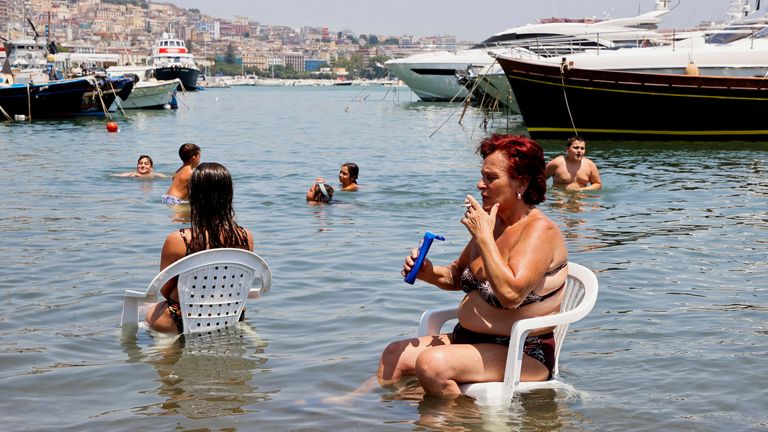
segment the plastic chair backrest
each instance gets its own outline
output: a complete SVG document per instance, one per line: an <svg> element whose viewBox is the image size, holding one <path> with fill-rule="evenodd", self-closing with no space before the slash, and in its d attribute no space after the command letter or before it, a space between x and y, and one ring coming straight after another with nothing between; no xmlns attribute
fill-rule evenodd
<svg viewBox="0 0 768 432"><path fill-rule="evenodd" d="M580 305L585 296L586 288L583 281L579 277L574 275L574 264L570 263L571 268L567 278L564 296L561 305L560 313L570 311ZM553 332L556 341L555 348L555 362L552 375L556 376L559 371L559 355L567 333L570 323L567 322L562 324L557 325Z"/></svg>
<svg viewBox="0 0 768 432"><path fill-rule="evenodd" d="M491 405L508 404L516 391L524 390L540 387L554 387L558 382L556 378L559 372L559 357L569 324L580 320L590 313L596 302L598 291L598 282L596 276L590 270L583 266L569 262L568 275L560 312L555 314L523 319L515 323L512 328L504 378L503 382L469 383L460 385L462 392L468 396L475 398L479 403ZM553 370L553 379L546 381L521 383L520 378L522 363L524 341L529 331L545 327L554 327L556 343L555 364Z"/></svg>
<svg viewBox="0 0 768 432"><path fill-rule="evenodd" d="M233 325L237 323L249 294L254 298L271 288L271 272L267 264L255 253L240 249L222 248L202 251L190 255L172 264L157 275L148 288L148 292L157 291L169 280L178 275L177 287L185 334L191 333L212 332ZM251 292L251 287L257 279L261 279L261 289L255 293Z"/></svg>
<svg viewBox="0 0 768 432"><path fill-rule="evenodd" d="M179 275L177 286L185 333L211 332L234 324L238 321L248 295L250 286L254 279L256 273L253 269L232 263L216 262L184 273Z"/></svg>

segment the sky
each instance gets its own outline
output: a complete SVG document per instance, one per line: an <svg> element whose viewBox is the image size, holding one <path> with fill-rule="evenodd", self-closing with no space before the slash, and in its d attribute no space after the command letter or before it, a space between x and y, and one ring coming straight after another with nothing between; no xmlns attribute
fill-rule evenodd
<svg viewBox="0 0 768 432"><path fill-rule="evenodd" d="M387 0L374 2L364 0L161 0L185 8L198 8L203 13L219 18L230 19L237 15L242 15L265 25L284 25L296 28L304 26L327 27L332 31L350 30L358 34L431 36L438 35L454 35L461 41L478 42L495 33L517 26L531 23L539 18L556 17L581 18L588 17L603 18L607 17L614 18L626 17L653 10L655 0L483 0L479 1L463 0ZM731 0L671 0L673 11L666 15L659 27L664 28L694 26L703 21L723 20Z"/></svg>

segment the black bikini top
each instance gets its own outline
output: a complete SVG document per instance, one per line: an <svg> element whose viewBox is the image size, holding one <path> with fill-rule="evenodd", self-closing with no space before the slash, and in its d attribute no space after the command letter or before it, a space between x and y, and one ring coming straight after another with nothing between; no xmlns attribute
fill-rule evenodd
<svg viewBox="0 0 768 432"><path fill-rule="evenodd" d="M462 272L460 281L461 289L467 294L475 290L479 292L481 297L491 306L502 309L506 309L502 304L491 288L490 283L486 280L480 281L474 277L468 266ZM564 283L562 286L542 296L533 293L529 293L522 303L517 307L519 308L532 303L543 301L557 294L565 285ZM567 261L554 269L548 271L543 275L548 276L552 276L567 266Z"/></svg>

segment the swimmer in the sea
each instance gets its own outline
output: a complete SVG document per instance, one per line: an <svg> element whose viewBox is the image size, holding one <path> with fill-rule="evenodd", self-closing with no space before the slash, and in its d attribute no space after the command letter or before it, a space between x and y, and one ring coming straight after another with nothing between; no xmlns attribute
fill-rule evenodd
<svg viewBox="0 0 768 432"><path fill-rule="evenodd" d="M154 166L152 158L148 155L141 154L138 159L136 169L135 171L112 175L115 177L127 177L150 178L164 178L168 177L165 174L154 172Z"/></svg>
<svg viewBox="0 0 768 432"><path fill-rule="evenodd" d="M184 164L174 173L171 185L166 193L162 197L162 203L175 205L188 203L188 185L194 169L200 163L201 155L201 151L200 147L192 143L184 143L179 150L179 156Z"/></svg>
<svg viewBox="0 0 768 432"><path fill-rule="evenodd" d="M333 187L325 183L324 179L322 177L318 177L315 182L308 190L306 194L306 200L311 203L320 202L329 203L333 196L334 191Z"/></svg>

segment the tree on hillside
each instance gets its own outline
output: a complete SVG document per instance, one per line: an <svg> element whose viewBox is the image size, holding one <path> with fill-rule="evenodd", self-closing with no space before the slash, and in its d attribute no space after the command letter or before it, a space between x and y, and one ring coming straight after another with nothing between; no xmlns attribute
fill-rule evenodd
<svg viewBox="0 0 768 432"><path fill-rule="evenodd" d="M234 44L230 42L228 46L227 47L226 53L224 58L224 62L228 64L234 64L237 62L237 58Z"/></svg>
<svg viewBox="0 0 768 432"><path fill-rule="evenodd" d="M374 46L379 44L379 38L375 35L372 34L368 36L368 43L370 46Z"/></svg>
<svg viewBox="0 0 768 432"><path fill-rule="evenodd" d="M385 62L391 58L384 55L377 55L370 58L368 66L369 70L365 72L370 72L370 76L368 78L376 79L384 77L388 75L388 70L384 66Z"/></svg>

